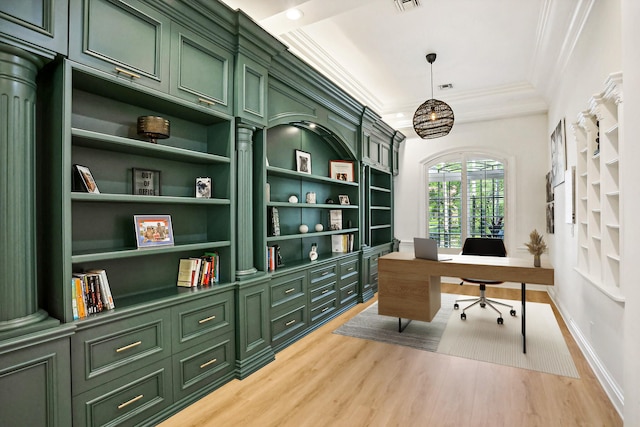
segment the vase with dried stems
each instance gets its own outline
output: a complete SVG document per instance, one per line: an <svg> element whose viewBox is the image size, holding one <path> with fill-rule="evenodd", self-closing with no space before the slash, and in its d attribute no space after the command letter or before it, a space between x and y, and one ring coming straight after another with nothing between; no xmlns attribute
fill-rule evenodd
<svg viewBox="0 0 640 427"><path fill-rule="evenodd" d="M548 248L542 237L538 232L536 228L529 234L530 241L525 244L528 249L530 253L534 255L534 267L540 267L540 257Z"/></svg>

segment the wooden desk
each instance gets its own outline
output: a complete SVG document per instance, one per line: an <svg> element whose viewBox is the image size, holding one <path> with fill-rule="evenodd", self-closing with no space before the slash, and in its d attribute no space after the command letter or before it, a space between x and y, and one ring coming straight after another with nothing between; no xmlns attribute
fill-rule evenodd
<svg viewBox="0 0 640 427"><path fill-rule="evenodd" d="M522 303L521 318L523 341L523 352L526 353L526 282L547 285L554 285L554 270L550 267L533 267L533 261L506 257L494 257L459 255L447 255L442 257L451 259L447 261L433 261L415 258L411 252L392 252L378 259L378 314L413 320L431 321L441 307L440 276L461 277L477 277L489 280L495 280L521 283L521 299Z"/></svg>

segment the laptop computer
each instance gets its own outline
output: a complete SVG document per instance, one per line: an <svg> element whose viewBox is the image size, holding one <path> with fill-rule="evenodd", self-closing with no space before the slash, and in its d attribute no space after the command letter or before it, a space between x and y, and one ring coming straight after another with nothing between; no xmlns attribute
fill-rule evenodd
<svg viewBox="0 0 640 427"><path fill-rule="evenodd" d="M414 254L415 258L431 260L440 261L447 261L452 258L438 257L438 249L436 240L426 238L422 238L414 237Z"/></svg>

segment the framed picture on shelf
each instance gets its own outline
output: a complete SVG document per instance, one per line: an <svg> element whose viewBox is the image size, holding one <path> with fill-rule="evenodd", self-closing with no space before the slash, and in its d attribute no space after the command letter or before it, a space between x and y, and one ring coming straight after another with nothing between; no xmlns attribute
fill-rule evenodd
<svg viewBox="0 0 640 427"><path fill-rule="evenodd" d="M195 196L197 198L212 198L212 182L210 177L197 177L196 180L196 184L195 189L196 187Z"/></svg>
<svg viewBox="0 0 640 427"><path fill-rule="evenodd" d="M99 194L100 192L89 168L81 165L76 164L72 167L74 167L74 191L83 191L85 192Z"/></svg>
<svg viewBox="0 0 640 427"><path fill-rule="evenodd" d="M350 201L348 195L339 195L339 204L342 205L350 205Z"/></svg>
<svg viewBox="0 0 640 427"><path fill-rule="evenodd" d="M160 196L160 182L161 172L157 170L150 170L146 169L132 168L132 195Z"/></svg>
<svg viewBox="0 0 640 427"><path fill-rule="evenodd" d="M336 160L330 160L330 177L334 179L345 181L354 182L354 164L352 161Z"/></svg>
<svg viewBox="0 0 640 427"><path fill-rule="evenodd" d="M134 221L136 236L136 243L138 248L144 248L162 246L174 246L174 239L170 215L134 215Z"/></svg>
<svg viewBox="0 0 640 427"><path fill-rule="evenodd" d="M296 162L296 168L297 172L311 174L311 154L300 150L295 150Z"/></svg>

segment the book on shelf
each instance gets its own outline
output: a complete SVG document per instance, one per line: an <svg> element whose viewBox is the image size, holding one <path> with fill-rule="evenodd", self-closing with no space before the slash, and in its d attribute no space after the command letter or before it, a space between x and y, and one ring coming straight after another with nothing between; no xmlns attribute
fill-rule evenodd
<svg viewBox="0 0 640 427"><path fill-rule="evenodd" d="M75 280L73 277L71 281L72 299L72 309L73 319L75 320L79 319L79 312L78 303L76 297L76 287Z"/></svg>
<svg viewBox="0 0 640 427"><path fill-rule="evenodd" d="M342 230L342 210L336 209L338 210L330 210L329 213L329 229L332 230Z"/></svg>
<svg viewBox="0 0 640 427"><path fill-rule="evenodd" d="M349 234L332 235L332 253L346 253L353 252L354 240L354 233L347 233Z"/></svg>
<svg viewBox="0 0 640 427"><path fill-rule="evenodd" d="M269 236L279 236L280 232L279 213L277 207L268 207L268 218Z"/></svg>
<svg viewBox="0 0 640 427"><path fill-rule="evenodd" d="M209 286L219 282L219 274L220 269L219 262L220 258L218 252L209 252L200 257L183 258L179 261L177 281L177 286L182 287L188 287Z"/></svg>
<svg viewBox="0 0 640 427"><path fill-rule="evenodd" d="M100 284L100 290L102 297L102 301L107 309L114 309L115 307L107 275L106 270L102 269L96 269L94 270L89 270L90 273L94 273L98 275Z"/></svg>
<svg viewBox="0 0 640 427"><path fill-rule="evenodd" d="M182 287L192 287L192 273L195 269L195 261L190 258L184 258L179 260L179 264L177 282L177 286Z"/></svg>
<svg viewBox="0 0 640 427"><path fill-rule="evenodd" d="M91 314L95 314L107 310L115 308L112 294L105 269L98 269L80 273L73 273L72 278L72 307L74 319L81 319Z"/></svg>

